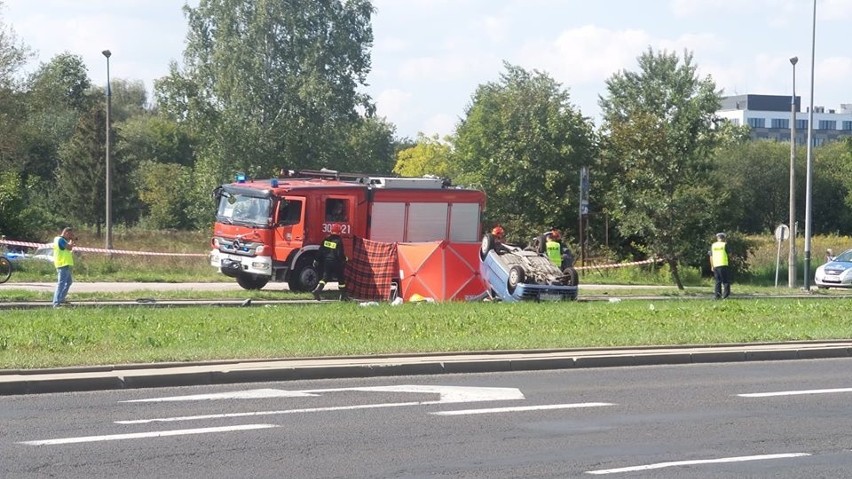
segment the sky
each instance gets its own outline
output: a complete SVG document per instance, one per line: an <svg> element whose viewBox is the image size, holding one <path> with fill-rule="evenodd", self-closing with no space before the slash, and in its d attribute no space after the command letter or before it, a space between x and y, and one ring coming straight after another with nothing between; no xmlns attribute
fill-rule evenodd
<svg viewBox="0 0 852 479"><path fill-rule="evenodd" d="M574 107L600 125L599 96L606 96L606 79L621 71L638 71L636 58L650 47L657 51L692 52L700 77L711 76L724 95L749 94L791 95L794 68L788 59L797 55L796 90L804 110L810 103L813 0L374 0L372 67L365 90L375 100L378 113L396 126L397 136L415 138L419 133L442 136L453 133L479 85L500 81L504 62L549 74L568 91ZM111 49L110 77L143 81L150 92L154 80L167 74L169 61L181 63L187 24L182 9L185 0L0 0L0 20L38 54L24 71L31 71L64 50L81 56L94 83L106 83L106 61L100 51ZM852 103L852 50L847 29L852 22L852 0L816 0L817 10L813 92L814 105L838 110L841 103Z"/></svg>

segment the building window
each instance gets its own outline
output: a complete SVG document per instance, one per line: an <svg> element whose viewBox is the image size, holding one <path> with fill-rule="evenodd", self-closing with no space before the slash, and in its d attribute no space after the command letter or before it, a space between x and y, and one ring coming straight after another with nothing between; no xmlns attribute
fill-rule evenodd
<svg viewBox="0 0 852 479"><path fill-rule="evenodd" d="M823 130L836 130L836 121L834 120L820 120L818 124L818 129Z"/></svg>
<svg viewBox="0 0 852 479"><path fill-rule="evenodd" d="M771 128L776 129L789 129L789 119L783 119L773 118L771 121Z"/></svg>
<svg viewBox="0 0 852 479"><path fill-rule="evenodd" d="M842 124L842 129L845 131L852 131L852 121L843 121Z"/></svg>
<svg viewBox="0 0 852 479"><path fill-rule="evenodd" d="M749 118L748 121L748 125L753 128L765 128L765 119L763 118Z"/></svg>
<svg viewBox="0 0 852 479"><path fill-rule="evenodd" d="M796 128L800 130L804 130L808 128L808 120L801 120L797 119L796 122Z"/></svg>

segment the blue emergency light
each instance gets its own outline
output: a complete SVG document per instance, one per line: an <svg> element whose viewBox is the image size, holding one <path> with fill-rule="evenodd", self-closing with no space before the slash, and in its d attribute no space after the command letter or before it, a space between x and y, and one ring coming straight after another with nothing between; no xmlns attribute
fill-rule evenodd
<svg viewBox="0 0 852 479"><path fill-rule="evenodd" d="M277 178L272 178L270 181L271 186L274 188L278 187L279 183Z"/></svg>
<svg viewBox="0 0 852 479"><path fill-rule="evenodd" d="M241 172L238 172L236 176L236 181L239 183L245 183L246 179L246 177L245 173Z"/></svg>

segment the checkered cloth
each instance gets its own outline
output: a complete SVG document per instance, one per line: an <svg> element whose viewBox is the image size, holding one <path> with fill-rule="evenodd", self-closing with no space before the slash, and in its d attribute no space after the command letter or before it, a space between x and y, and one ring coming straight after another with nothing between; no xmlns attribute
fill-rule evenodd
<svg viewBox="0 0 852 479"><path fill-rule="evenodd" d="M387 243L371 241L354 236L352 258L350 258L345 269L346 287L349 296L355 299L385 301L389 300L391 289L391 280L399 277L399 272L396 243Z"/></svg>

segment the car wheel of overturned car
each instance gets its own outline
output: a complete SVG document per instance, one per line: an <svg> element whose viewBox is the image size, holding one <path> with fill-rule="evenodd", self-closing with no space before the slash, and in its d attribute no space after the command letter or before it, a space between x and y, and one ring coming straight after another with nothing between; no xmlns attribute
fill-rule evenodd
<svg viewBox="0 0 852 479"><path fill-rule="evenodd" d="M250 290L257 290L261 289L268 283L269 279L268 277L249 274L239 274L236 278L237 282L243 289Z"/></svg>
<svg viewBox="0 0 852 479"><path fill-rule="evenodd" d="M489 234L486 233L483 237L481 244L480 251L480 260L484 260L487 255L489 251L493 249L493 237Z"/></svg>
<svg viewBox="0 0 852 479"><path fill-rule="evenodd" d="M578 273L574 267L568 267L563 270L563 283L567 286L578 286L579 282L579 278Z"/></svg>
<svg viewBox="0 0 852 479"><path fill-rule="evenodd" d="M313 267L313 256L304 256L298 260L295 268L291 273L288 283L290 290L294 292L308 292L313 290L319 282L319 274L316 268Z"/></svg>
<svg viewBox="0 0 852 479"><path fill-rule="evenodd" d="M508 276L507 284L509 292L512 293L519 284L524 282L525 278L525 274L523 268L519 266L513 266L510 270Z"/></svg>

